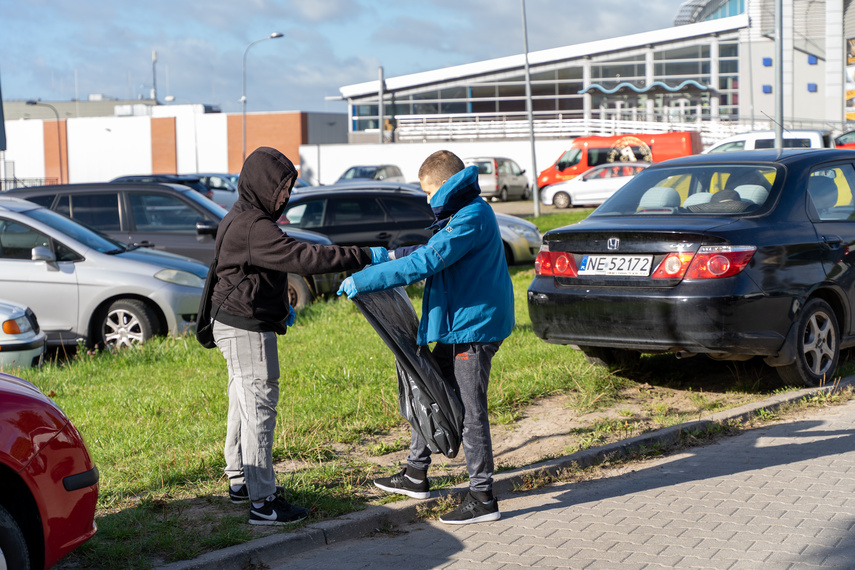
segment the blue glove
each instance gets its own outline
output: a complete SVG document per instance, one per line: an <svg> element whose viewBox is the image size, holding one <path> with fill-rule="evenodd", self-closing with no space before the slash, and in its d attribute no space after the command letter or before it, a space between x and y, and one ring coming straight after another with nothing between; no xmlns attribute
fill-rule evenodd
<svg viewBox="0 0 855 570"><path fill-rule="evenodd" d="M289 304L288 309L289 307L289 314L287 318L286 319L286 326L289 327L293 326L293 325L295 321L295 315L296 317L295 310Z"/></svg>
<svg viewBox="0 0 855 570"><path fill-rule="evenodd" d="M389 253L385 248L381 247L371 247L372 260L372 264L376 264L385 262L389 260Z"/></svg>
<svg viewBox="0 0 855 570"><path fill-rule="evenodd" d="M352 277L347 277L341 284L340 288L337 292L337 295L342 295L342 293L345 293L349 299L350 299L357 295L358 293L355 283Z"/></svg>

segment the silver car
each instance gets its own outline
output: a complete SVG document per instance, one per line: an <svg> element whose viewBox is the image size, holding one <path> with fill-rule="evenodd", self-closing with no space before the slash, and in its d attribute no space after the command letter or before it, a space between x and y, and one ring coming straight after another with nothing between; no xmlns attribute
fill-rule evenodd
<svg viewBox="0 0 855 570"><path fill-rule="evenodd" d="M536 225L524 219L511 215L495 213L505 249L506 259L509 265L529 263L534 261L541 247L542 237Z"/></svg>
<svg viewBox="0 0 855 570"><path fill-rule="evenodd" d="M0 297L28 306L34 311L50 345L85 343L89 346L119 347L145 341L155 335L179 335L194 329L196 313L208 267L194 260L146 248L128 247L57 213L27 201L7 196L0 196Z"/></svg>
<svg viewBox="0 0 855 570"><path fill-rule="evenodd" d="M40 328L37 320L32 310L23 305L0 299L0 371L8 371L14 368L22 368L42 365L46 341L46 335Z"/></svg>
<svg viewBox="0 0 855 570"><path fill-rule="evenodd" d="M479 185L481 189L481 196L486 199L495 198L503 202L511 198L529 199L530 193L529 181L525 175L525 171L513 160L501 157L475 157L463 159L463 163L469 166L477 166L479 171Z"/></svg>

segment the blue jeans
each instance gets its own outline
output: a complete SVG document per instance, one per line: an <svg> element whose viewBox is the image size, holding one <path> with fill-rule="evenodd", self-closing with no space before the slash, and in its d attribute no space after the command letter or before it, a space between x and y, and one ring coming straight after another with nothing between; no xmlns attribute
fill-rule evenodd
<svg viewBox="0 0 855 570"><path fill-rule="evenodd" d="M227 361L228 373L228 395L229 401L225 447L224 452L226 464L225 472L231 486L246 483L250 500L259 502L276 493L275 475L273 467L272 452L279 394L279 366L276 334L272 332L257 332L240 329L215 321L213 331L215 342Z"/></svg>
<svg viewBox="0 0 855 570"><path fill-rule="evenodd" d="M464 407L464 415L462 440L464 453L470 480L470 489L474 491L492 491L494 464L487 403L487 393L492 360L502 342L491 343L437 344L432 352L445 379L451 383L460 397ZM415 469L426 471L431 463L431 453L426 443L416 430L411 430L411 445L407 463Z"/></svg>

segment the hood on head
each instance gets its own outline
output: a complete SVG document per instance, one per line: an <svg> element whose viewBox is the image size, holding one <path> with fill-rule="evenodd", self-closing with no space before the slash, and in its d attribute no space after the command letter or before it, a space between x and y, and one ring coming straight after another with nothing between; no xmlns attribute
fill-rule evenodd
<svg viewBox="0 0 855 570"><path fill-rule="evenodd" d="M297 177L297 171L292 162L282 152L270 147L259 147L248 156L241 170L238 181L239 199L244 200L267 213L277 219L284 210L290 196L290 192ZM279 191L284 187L287 192L285 203L277 211L275 204Z"/></svg>
<svg viewBox="0 0 855 570"><path fill-rule="evenodd" d="M437 220L430 227L435 228L448 218L478 197L481 191L478 181L478 166L468 166L451 177L440 187L430 200L430 205Z"/></svg>

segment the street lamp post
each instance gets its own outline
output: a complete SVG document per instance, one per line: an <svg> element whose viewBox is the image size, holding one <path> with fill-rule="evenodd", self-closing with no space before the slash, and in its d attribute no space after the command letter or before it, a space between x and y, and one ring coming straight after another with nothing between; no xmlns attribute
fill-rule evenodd
<svg viewBox="0 0 855 570"><path fill-rule="evenodd" d="M62 150L60 120L59 114L56 108L49 104L36 100L27 100L25 105L38 106L44 106L50 108L54 113L56 117L57 127L58 150L59 170L59 180L60 184L63 184L63 173Z"/></svg>
<svg viewBox="0 0 855 570"><path fill-rule="evenodd" d="M245 48L243 56L242 77L242 95L241 99L242 105L242 161L245 161L246 157L246 59L249 49L256 43L269 39L273 39L283 37L283 33L275 32L268 36L252 42Z"/></svg>

